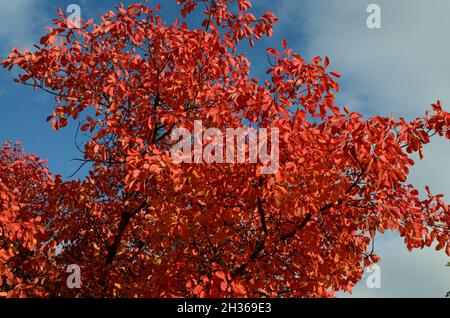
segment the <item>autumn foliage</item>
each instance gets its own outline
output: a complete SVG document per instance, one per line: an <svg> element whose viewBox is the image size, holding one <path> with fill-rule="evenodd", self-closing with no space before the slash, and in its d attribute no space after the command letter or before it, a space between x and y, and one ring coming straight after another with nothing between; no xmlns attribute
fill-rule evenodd
<svg viewBox="0 0 450 318"><path fill-rule="evenodd" d="M81 146L84 153L82 163L90 169L86 178L69 180L50 174L43 162L10 143L4 145L0 158L0 296L170 297L328 297L340 290L349 291L361 279L364 268L380 260L370 245L375 235L389 229L400 233L408 249L421 248L435 244L450 255L450 212L441 195L433 195L428 188L424 197L407 179L414 152L422 155L423 146L436 134L450 139L450 114L437 102L424 117L408 122L403 119L376 117L368 118L334 104L340 73L328 71L329 58L315 58L307 62L283 41L279 49L269 48L267 53L271 61L265 79L250 78L250 61L236 50L244 40L251 43L272 34L276 16L269 12L258 18L250 13L251 3L247 0L180 0L182 18L171 25L162 22L156 9L139 2L128 7L120 6L102 16L99 24L87 20L79 29L70 28L62 12L32 52L15 49L1 64L8 69L17 68L22 73L16 81L55 95L56 107L48 119L55 130L62 129L72 120L80 120L80 130L89 139ZM172 130L181 127L193 129L194 120L202 120L206 127L237 128L250 123L255 127L277 127L280 132L280 164L275 175L260 175L258 164L174 164L170 155ZM66 285L66 267L77 263L82 269L82 288L70 290ZM196 9L206 11L202 26L189 27L183 18Z"/></svg>

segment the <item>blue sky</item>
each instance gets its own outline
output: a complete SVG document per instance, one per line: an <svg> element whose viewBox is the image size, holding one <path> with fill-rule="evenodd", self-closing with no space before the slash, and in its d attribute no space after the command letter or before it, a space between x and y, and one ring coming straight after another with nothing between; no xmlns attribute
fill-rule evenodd
<svg viewBox="0 0 450 318"><path fill-rule="evenodd" d="M249 56L254 77L264 74L267 65L264 48L268 46L280 47L281 38L286 38L290 46L307 59L317 55L330 56L332 68L342 72L344 76L340 79L341 91L338 97L338 104L367 115L388 115L391 111L400 116L411 118L419 116L438 98L447 106L450 102L450 40L450 19L446 16L450 9L450 2L446 0L389 0L255 0L255 9L258 14L270 9L280 17L280 23L276 25L273 39L261 41ZM55 133L45 119L51 112L55 104L52 98L43 93L13 82L14 75L2 69L0 73L0 141L10 140L21 140L26 150L47 159L52 172L68 177L79 166L70 160L79 156L74 145L74 139L76 124L72 123L68 128ZM355 288L354 297L442 297L450 288L450 269L444 267L449 258L431 249L409 253L395 234L388 234L377 240L376 248L381 256L381 289L368 289L364 280ZM120 1L88 1L0 0L0 57L4 58L13 46L29 47L44 34L44 27L54 18L58 7L64 10L71 2L80 5L83 19L97 18L98 14L109 10ZM427 183L434 192L450 195L450 144L448 140L435 140L425 148L426 157L414 167L409 181L423 189ZM369 3L378 3L382 10L382 29L369 30L365 23L367 16L366 9ZM174 0L161 1L163 17L170 23L179 12ZM148 1L154 5L158 1ZM127 4L133 1L122 1Z"/></svg>

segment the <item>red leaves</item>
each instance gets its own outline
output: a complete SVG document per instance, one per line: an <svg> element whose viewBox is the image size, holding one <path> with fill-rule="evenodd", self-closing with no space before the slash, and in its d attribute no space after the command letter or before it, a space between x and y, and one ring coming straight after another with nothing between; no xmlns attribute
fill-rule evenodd
<svg viewBox="0 0 450 318"><path fill-rule="evenodd" d="M193 290L193 294L202 298L203 298L204 294L204 287L201 285L197 285Z"/></svg>
<svg viewBox="0 0 450 318"><path fill-rule="evenodd" d="M103 92L109 96L114 96L115 94L115 86L113 85L109 86L105 86L103 89Z"/></svg>
<svg viewBox="0 0 450 318"><path fill-rule="evenodd" d="M438 100L436 104L432 104L432 108L434 111L440 113L438 112L442 112L442 108L440 100L439 102Z"/></svg>
<svg viewBox="0 0 450 318"><path fill-rule="evenodd" d="M287 40L281 40L282 52L269 48L266 52L275 57L264 83L250 77L250 62L245 56L234 53L241 40L246 39L253 43L264 35L271 35L277 18L270 12L258 18L249 13L250 1L238 0L238 15L229 6L230 0L204 1L179 0L184 17L194 9L197 2L208 6L203 30L189 29L187 25L166 25L148 8L139 4L106 13L99 24L80 28L76 40L61 20L56 22L33 53L14 50L2 64L6 68L17 66L25 72L18 82L27 81L57 97L58 105L49 119L56 130L66 126L71 119L80 118L82 135L77 145L83 153L80 161L88 171L82 180L64 180L59 176L52 178L43 164L9 145L2 152L0 168L0 259L0 279L7 281L8 291L39 272L43 280L28 282L35 292L25 291L30 295L109 297L328 297L337 289L347 290L361 279L362 264L379 261L376 255L366 253L375 234L390 229L401 233L409 249L437 244L448 252L450 215L442 197L427 190L428 198L422 201L419 191L405 184L412 161L407 152L420 152L433 134L449 136L450 114L443 111L440 102L432 105L434 112L411 122L378 117L366 119L362 115L335 105L338 72L327 73L329 58L314 57L309 63L287 47ZM280 167L275 175L261 176L257 164L174 164L169 151L176 145L170 134L177 128L191 129L198 118L211 127L241 128L243 119L259 128L278 128L280 132ZM66 289L60 268L75 262L83 264L83 290L78 294ZM25 274L17 278L11 269L19 266ZM106 268L109 281L104 282ZM20 247L11 248L11 241Z"/></svg>
<svg viewBox="0 0 450 318"><path fill-rule="evenodd" d="M6 250L0 249L0 263L6 263L11 257L11 256Z"/></svg>
<svg viewBox="0 0 450 318"><path fill-rule="evenodd" d="M280 57L280 53L278 52L273 48L268 48L267 51L268 53L277 57Z"/></svg>
<svg viewBox="0 0 450 318"><path fill-rule="evenodd" d="M233 293L236 296L241 297L246 295L247 291L243 284L234 282L232 282L231 285Z"/></svg>
<svg viewBox="0 0 450 318"><path fill-rule="evenodd" d="M227 292L228 288L228 283L225 281L221 281L219 287L220 285L220 290L223 292Z"/></svg>
<svg viewBox="0 0 450 318"><path fill-rule="evenodd" d="M67 119L65 118L57 118L59 119L54 119L51 124L53 129L56 131L60 129L61 128L65 128L63 127L67 126Z"/></svg>
<svg viewBox="0 0 450 318"><path fill-rule="evenodd" d="M50 35L46 44L51 45L53 45L56 41L57 40L57 36L53 34L51 35Z"/></svg>
<svg viewBox="0 0 450 318"><path fill-rule="evenodd" d="M287 107L292 105L292 102L290 100L283 96L279 96L279 99L281 103L285 106L287 106Z"/></svg>
<svg viewBox="0 0 450 318"><path fill-rule="evenodd" d="M329 73L335 77L339 77L338 78L342 76L340 72L334 71L333 71Z"/></svg>
<svg viewBox="0 0 450 318"><path fill-rule="evenodd" d="M226 281L226 274L222 271L217 271L215 274L215 276L221 280Z"/></svg>
<svg viewBox="0 0 450 318"><path fill-rule="evenodd" d="M201 282L194 279L189 281L186 285L186 288L195 296L200 298L209 297L244 297L247 293L247 291L243 284L237 279L233 279L230 274L226 273L222 271L216 271L211 279L205 275L201 277Z"/></svg>
<svg viewBox="0 0 450 318"><path fill-rule="evenodd" d="M184 18L194 10L196 9L197 5L196 3L190 2L191 3L186 3L181 11L182 17ZM181 2L181 1L179 1L178 3L180 6Z"/></svg>
<svg viewBox="0 0 450 318"><path fill-rule="evenodd" d="M47 45L49 41L49 39L51 35L52 34L49 34L41 38L40 43L40 44L45 45Z"/></svg>
<svg viewBox="0 0 450 318"><path fill-rule="evenodd" d="M22 289L30 289L29 295L40 295L40 288L35 280L41 268L49 264L45 259L45 252L37 248L39 244L47 240L47 230L43 225L43 212L46 218L51 214L48 209L47 192L48 188L52 183L47 169L39 159L31 155L27 155L17 146L7 142L0 151L0 277L0 281L5 282L6 286L0 283L0 296L14 297L27 295Z"/></svg>
<svg viewBox="0 0 450 318"><path fill-rule="evenodd" d="M252 5L250 1L248 0L239 0L238 2L238 6L240 11L246 11L252 7Z"/></svg>
<svg viewBox="0 0 450 318"><path fill-rule="evenodd" d="M379 256L374 254L370 254L370 258L372 262L376 263L380 261L380 257Z"/></svg>
<svg viewBox="0 0 450 318"><path fill-rule="evenodd" d="M49 28L50 32L47 35L43 36L40 40L40 44L46 46L52 46L58 39L58 34L63 31L63 29L57 28Z"/></svg>
<svg viewBox="0 0 450 318"><path fill-rule="evenodd" d="M272 24L278 22L278 18L276 16L273 12L268 11L261 17L264 19L268 21L268 23Z"/></svg>

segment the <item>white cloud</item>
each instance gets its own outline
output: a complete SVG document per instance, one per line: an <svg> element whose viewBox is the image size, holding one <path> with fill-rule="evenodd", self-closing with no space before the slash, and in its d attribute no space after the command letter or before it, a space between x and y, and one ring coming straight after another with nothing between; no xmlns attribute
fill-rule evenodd
<svg viewBox="0 0 450 318"><path fill-rule="evenodd" d="M0 3L0 53L2 57L9 52L13 47L24 47L31 48L39 33L42 33L42 22L45 21L46 17L42 12L42 2L31 0L18 0L10 1L2 0Z"/></svg>
<svg viewBox="0 0 450 318"><path fill-rule="evenodd" d="M310 57L318 55L330 57L332 68L342 72L341 91L338 95L338 104L368 115L387 115L391 112L410 119L420 116L439 98L450 112L450 20L448 16L450 5L448 0L423 1L419 0L345 0L301 0L285 0L279 2L274 10L281 17L279 33L289 32L291 43L303 56ZM380 241L378 250L382 258L383 284L381 290L368 290L363 281L355 290L355 297L442 297L450 287L450 269L444 267L448 257L431 249L407 253L399 237L389 237ZM450 144L448 140L434 140L425 150L425 159L419 162L411 171L410 182L422 189L427 183L435 193L444 193L450 202ZM371 3L380 4L382 12L382 29L369 30L366 25L366 8ZM292 43L297 38L299 43Z"/></svg>
<svg viewBox="0 0 450 318"><path fill-rule="evenodd" d="M437 253L433 248L418 250L413 253L408 252L401 238L390 235L376 241L376 250L380 251L383 260L380 263L381 285L379 289L375 288L369 289L366 283L371 273L366 273L362 281L354 288L352 296L357 297L369 298L376 297L387 297L391 298L402 297L414 297L437 298L444 297L447 292L450 291L450 269L444 267L449 258L442 252ZM340 293L339 296L344 297L352 297L348 294Z"/></svg>
<svg viewBox="0 0 450 318"><path fill-rule="evenodd" d="M372 30L366 27L367 5L375 1L361 0L346 1L336 0L323 1L303 0L284 0L279 9L280 16L289 17L285 21L307 35L306 45L299 48L308 55L327 55L331 58L332 66L343 73L341 101L345 101L354 109L387 114L391 111L407 116L420 114L439 97L445 102L450 103L449 77L450 63L450 42L448 36L450 29L450 20L447 13L450 9L450 2L445 0L423 1L418 0L376 1L382 8L382 29Z"/></svg>

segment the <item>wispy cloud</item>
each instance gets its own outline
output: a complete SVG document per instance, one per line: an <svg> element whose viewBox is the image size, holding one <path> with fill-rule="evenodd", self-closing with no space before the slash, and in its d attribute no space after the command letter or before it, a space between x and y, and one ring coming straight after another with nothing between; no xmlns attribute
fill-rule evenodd
<svg viewBox="0 0 450 318"><path fill-rule="evenodd" d="M31 48L33 44L42 32L43 22L47 20L47 17L41 1L29 0L16 0L12 1L0 1L0 53L2 57L14 47L24 47Z"/></svg>

